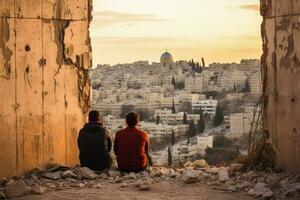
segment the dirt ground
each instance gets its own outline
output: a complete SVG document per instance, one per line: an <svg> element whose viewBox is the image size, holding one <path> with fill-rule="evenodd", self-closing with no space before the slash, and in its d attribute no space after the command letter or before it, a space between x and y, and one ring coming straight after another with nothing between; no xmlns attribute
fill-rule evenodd
<svg viewBox="0 0 300 200"><path fill-rule="evenodd" d="M47 192L42 195L32 195L16 198L18 200L41 200L39 199L48 200L98 200L96 199L103 200L156 200L160 199L167 200L251 200L248 196L242 194L232 193L226 193L221 191L217 191L206 185L200 184L186 184L180 183L173 181L165 181L153 185L151 191L139 191L134 185L130 185L124 188L121 188L121 184L103 182L99 189L90 189L86 188L78 189L62 190L64 191Z"/></svg>

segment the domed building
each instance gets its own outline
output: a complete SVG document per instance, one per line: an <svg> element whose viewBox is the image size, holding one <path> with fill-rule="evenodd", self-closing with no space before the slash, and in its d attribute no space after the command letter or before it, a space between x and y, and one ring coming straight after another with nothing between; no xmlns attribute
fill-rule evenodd
<svg viewBox="0 0 300 200"><path fill-rule="evenodd" d="M172 66L173 62L174 63L173 57L167 50L166 52L162 54L160 60L161 64L165 67L168 66Z"/></svg>

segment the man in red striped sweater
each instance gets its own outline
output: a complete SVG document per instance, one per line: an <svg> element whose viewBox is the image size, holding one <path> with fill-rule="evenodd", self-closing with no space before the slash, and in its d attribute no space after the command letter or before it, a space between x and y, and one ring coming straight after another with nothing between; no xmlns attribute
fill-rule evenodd
<svg viewBox="0 0 300 200"><path fill-rule="evenodd" d="M127 128L121 130L116 133L114 145L114 151L117 157L117 161L119 169L124 172L137 172L144 171L149 163L152 165L152 162L149 153L149 138L147 133L135 127L139 121L139 116L136 112L131 112L127 114L126 119Z"/></svg>

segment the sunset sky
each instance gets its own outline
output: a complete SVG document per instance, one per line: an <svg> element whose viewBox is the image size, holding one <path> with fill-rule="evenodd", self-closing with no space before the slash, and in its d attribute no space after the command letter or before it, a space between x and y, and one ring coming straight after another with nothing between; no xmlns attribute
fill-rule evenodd
<svg viewBox="0 0 300 200"><path fill-rule="evenodd" d="M97 64L106 64L127 63L140 60L159 61L160 56L167 48L173 55L175 60L187 60L193 58L199 61L203 56L207 63L216 62L238 62L242 58L260 58L261 52L260 26L262 20L259 14L259 0L95 0L93 4L94 6L93 20L90 28L93 48L93 56L94 66Z"/></svg>

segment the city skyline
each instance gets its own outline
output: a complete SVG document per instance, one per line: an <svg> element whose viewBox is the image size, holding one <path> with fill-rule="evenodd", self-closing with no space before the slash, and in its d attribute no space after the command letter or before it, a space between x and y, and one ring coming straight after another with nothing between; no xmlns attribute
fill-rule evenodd
<svg viewBox="0 0 300 200"><path fill-rule="evenodd" d="M93 48L93 65L100 64L109 64L128 63L140 60L148 60L151 62L159 62L160 55L167 49L170 51L176 60L188 60L193 58L200 61L201 57L204 57L207 63L216 62L237 62L243 58L260 58L261 52L260 24L262 19L259 14L259 2L255 0L218 0L218 4L205 0L190 0L184 1L176 0L172 1L164 0L160 1L156 0L152 1L136 0L116 0L108 1L100 0L94 3L94 17L90 28Z"/></svg>

